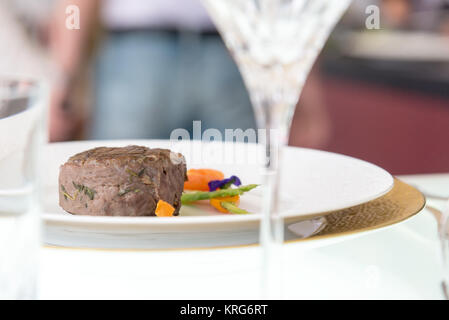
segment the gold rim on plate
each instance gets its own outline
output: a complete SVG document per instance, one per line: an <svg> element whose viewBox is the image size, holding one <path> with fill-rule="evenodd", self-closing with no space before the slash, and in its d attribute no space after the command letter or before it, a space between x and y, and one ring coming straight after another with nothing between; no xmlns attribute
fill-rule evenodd
<svg viewBox="0 0 449 320"><path fill-rule="evenodd" d="M326 218L327 224L319 233L307 238L286 240L286 244L304 241L308 241L331 238L355 234L363 232L375 230L401 222L413 216L422 211L426 203L424 195L415 188L395 178L394 185L391 191L385 195L371 201L345 209L323 213L314 217L320 216ZM132 249L96 248L72 247L62 247L45 245L46 248L59 249L91 250L112 251L173 251L196 250L207 250L256 246L259 244L241 244L243 245L228 246L180 248L146 249ZM296 218L290 218L285 221L285 225L300 221Z"/></svg>
<svg viewBox="0 0 449 320"><path fill-rule="evenodd" d="M321 239L354 234L378 229L399 223L413 216L422 211L425 206L426 202L425 196L415 188L395 178L392 190L385 195L379 198L360 205L341 210L325 213L322 216L326 217L327 224L320 232L313 236L303 239L296 239L285 241L286 243Z"/></svg>

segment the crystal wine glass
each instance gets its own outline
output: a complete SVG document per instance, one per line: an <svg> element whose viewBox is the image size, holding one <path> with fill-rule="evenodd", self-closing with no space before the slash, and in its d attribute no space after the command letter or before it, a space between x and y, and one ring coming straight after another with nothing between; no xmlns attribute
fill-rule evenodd
<svg viewBox="0 0 449 320"><path fill-rule="evenodd" d="M349 5L350 0L202 0L216 25L226 45L236 61L248 90L259 128L267 129L265 137L259 135L258 140L264 147L264 169L263 180L264 190L263 213L260 229L260 242L263 248L263 260L265 292L275 292L273 280L280 270L275 270L279 260L276 256L280 250L275 248L283 242L283 220L277 207L279 190L278 186L279 174L278 164L280 163L282 146L287 144L292 117L300 94L308 74L316 58L336 23Z"/></svg>

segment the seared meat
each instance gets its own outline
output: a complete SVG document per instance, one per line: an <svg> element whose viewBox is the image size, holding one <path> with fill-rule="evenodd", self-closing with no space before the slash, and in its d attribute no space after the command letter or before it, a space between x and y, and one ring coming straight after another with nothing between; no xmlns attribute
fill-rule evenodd
<svg viewBox="0 0 449 320"><path fill-rule="evenodd" d="M65 164L60 167L59 182L59 204L65 210L73 214L84 215L113 216L154 216L157 202L161 199L172 205L175 209L175 216L179 213L184 182L187 178L185 160L181 154L164 149L151 149L141 146L128 146L120 148L98 147L72 156Z"/></svg>

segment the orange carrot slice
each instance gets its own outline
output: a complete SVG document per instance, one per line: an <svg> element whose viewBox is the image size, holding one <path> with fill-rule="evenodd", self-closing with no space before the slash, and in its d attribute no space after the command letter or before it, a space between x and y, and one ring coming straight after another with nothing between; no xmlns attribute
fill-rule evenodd
<svg viewBox="0 0 449 320"><path fill-rule="evenodd" d="M225 213L229 213L229 211L221 206L221 202L230 202L236 205L236 206L239 204L240 200L239 194L235 196L226 197L216 198L210 199L210 204L214 207L219 211Z"/></svg>
<svg viewBox="0 0 449 320"><path fill-rule="evenodd" d="M161 217L172 217L175 210L175 208L168 203L162 200L159 200L155 211L156 216Z"/></svg>
<svg viewBox="0 0 449 320"><path fill-rule="evenodd" d="M184 190L188 190L209 191L208 183L213 180L220 180L224 179L224 174L220 171L212 169L191 169L187 171L188 182L187 180L184 184Z"/></svg>

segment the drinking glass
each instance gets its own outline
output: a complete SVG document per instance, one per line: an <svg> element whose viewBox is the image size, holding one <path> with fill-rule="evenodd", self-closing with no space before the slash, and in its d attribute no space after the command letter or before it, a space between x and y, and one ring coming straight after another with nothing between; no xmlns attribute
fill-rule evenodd
<svg viewBox="0 0 449 320"><path fill-rule="evenodd" d="M441 246L443 272L443 276L442 287L443 293L446 300L449 300L449 199L447 199L444 209L440 218L439 230L439 234Z"/></svg>
<svg viewBox="0 0 449 320"><path fill-rule="evenodd" d="M280 281L274 277L279 273L279 247L283 241L283 219L278 209L279 189L278 185L282 146L287 144L292 117L300 94L308 74L316 58L336 23L349 5L350 0L202 0L216 25L227 47L236 61L248 90L255 114L258 127L266 130L265 136L259 135L258 140L264 147L263 184L263 213L260 229L260 242L263 248L264 288L265 294L277 291L275 287Z"/></svg>
<svg viewBox="0 0 449 320"><path fill-rule="evenodd" d="M40 245L40 229L38 191L38 152L43 141L43 126L42 119L44 104L46 100L46 90L44 84L36 81L19 80L1 77L0 82L0 299L35 299L38 256L38 252Z"/></svg>

